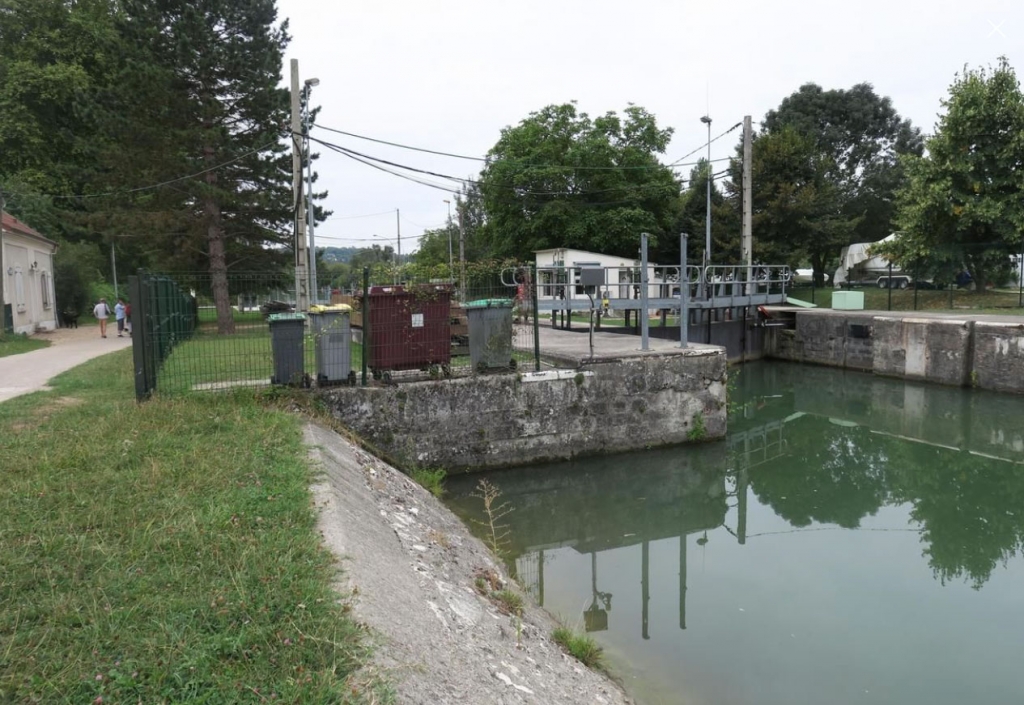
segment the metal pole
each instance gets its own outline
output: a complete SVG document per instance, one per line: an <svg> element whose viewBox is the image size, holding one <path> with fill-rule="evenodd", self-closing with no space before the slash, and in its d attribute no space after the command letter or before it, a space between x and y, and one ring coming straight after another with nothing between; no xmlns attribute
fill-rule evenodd
<svg viewBox="0 0 1024 705"><path fill-rule="evenodd" d="M755 292L750 285L752 278L752 150L752 123L751 116L745 116L743 122L743 160L742 183L742 258L747 270L746 282L748 282L745 293L749 296Z"/></svg>
<svg viewBox="0 0 1024 705"><path fill-rule="evenodd" d="M465 236L463 210L461 207L458 212L459 220L459 238L460 260L460 296L463 303L466 301L466 278L465 255Z"/></svg>
<svg viewBox="0 0 1024 705"><path fill-rule="evenodd" d="M309 268L311 285L310 289L311 303L317 305L319 287L317 275L314 226L315 214L313 201L311 144L309 138L310 127L309 122L310 113L309 108L309 103L311 88L308 82L304 86L303 132L305 145L305 155L307 166L307 187L309 246Z"/></svg>
<svg viewBox="0 0 1024 705"><path fill-rule="evenodd" d="M397 264L398 270L396 275L397 277L397 283L402 284L401 269L402 260L401 255L401 242L400 219L400 209L396 208L396 223L397 245Z"/></svg>
<svg viewBox="0 0 1024 705"><path fill-rule="evenodd" d="M701 118L702 122L706 123L708 131L707 157L706 212L706 228L705 251L705 266L711 265L711 181L712 177L711 162L711 127L712 119L707 115Z"/></svg>
<svg viewBox="0 0 1024 705"><path fill-rule="evenodd" d="M298 59L292 59L290 63L291 73L291 122L292 144L293 200L295 235L295 284L296 308L301 311L308 309L308 260L305 227L305 209L302 194L302 146L300 141L302 127L299 73Z"/></svg>
<svg viewBox="0 0 1024 705"><path fill-rule="evenodd" d="M538 295L537 272L535 267L531 275L531 294L533 310L533 325L534 347L535 371L539 372L541 369L540 350L539 331L539 316Z"/></svg>
<svg viewBox="0 0 1024 705"><path fill-rule="evenodd" d="M689 285L687 269L687 255L688 235L682 232L680 236L681 259L680 282L680 348L688 348L689 290Z"/></svg>
<svg viewBox="0 0 1024 705"><path fill-rule="evenodd" d="M361 375L362 386L367 386L367 376L370 324L369 277L370 270L369 267L363 267L363 293L361 305L362 323Z"/></svg>
<svg viewBox="0 0 1024 705"><path fill-rule="evenodd" d="M648 292L648 233L641 233L641 306L640 315L642 351L648 351L649 349Z"/></svg>
<svg viewBox="0 0 1024 705"><path fill-rule="evenodd" d="M119 297L118 286L118 280L117 275L116 264L115 247L113 241L111 244L111 256L112 270L114 289L115 300Z"/></svg>
<svg viewBox="0 0 1024 705"><path fill-rule="evenodd" d="M7 277L4 265L4 257L3 234L2 216L5 206L5 198L2 190L0 190L0 338L6 333L6 319L5 312L6 308L4 296L4 283ZM13 324L13 312L12 314L12 326ZM59 303L55 301L55 306Z"/></svg>
<svg viewBox="0 0 1024 705"><path fill-rule="evenodd" d="M892 263L890 262L888 266L888 279L887 283L888 293L888 310L891 311L892 309Z"/></svg>
<svg viewBox="0 0 1024 705"><path fill-rule="evenodd" d="M1018 259L1019 293L1019 301L1018 303L1019 307L1024 307L1024 233L1022 233L1022 245L1021 252Z"/></svg>

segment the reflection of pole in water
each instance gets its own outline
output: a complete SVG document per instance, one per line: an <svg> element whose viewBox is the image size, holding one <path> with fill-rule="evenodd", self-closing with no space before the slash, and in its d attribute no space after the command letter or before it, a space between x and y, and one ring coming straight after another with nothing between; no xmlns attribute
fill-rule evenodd
<svg viewBox="0 0 1024 705"><path fill-rule="evenodd" d="M539 604L542 608L544 605L544 550L540 549L538 552L538 590Z"/></svg>
<svg viewBox="0 0 1024 705"><path fill-rule="evenodd" d="M650 638L648 632L649 610L649 543L645 540L642 545L642 638L646 640Z"/></svg>
<svg viewBox="0 0 1024 705"><path fill-rule="evenodd" d="M737 527L737 537L739 545L744 545L746 540L747 509L748 471L745 466L739 470L737 485L737 508L738 512Z"/></svg>
<svg viewBox="0 0 1024 705"><path fill-rule="evenodd" d="M686 612L687 568L687 554L686 535L684 531L679 538L679 626L681 630L686 630Z"/></svg>

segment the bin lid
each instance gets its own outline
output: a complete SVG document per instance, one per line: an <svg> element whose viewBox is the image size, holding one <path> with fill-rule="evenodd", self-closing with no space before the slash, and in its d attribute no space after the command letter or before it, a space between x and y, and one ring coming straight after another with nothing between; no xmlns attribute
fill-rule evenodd
<svg viewBox="0 0 1024 705"><path fill-rule="evenodd" d="M268 322L295 321L306 321L306 316L301 313L279 313L277 314L273 314L268 317Z"/></svg>
<svg viewBox="0 0 1024 705"><path fill-rule="evenodd" d="M464 306L464 308L471 309L498 307L506 307L511 308L514 303L512 299L502 298L493 298L489 299L484 299L468 302Z"/></svg>
<svg viewBox="0 0 1024 705"><path fill-rule="evenodd" d="M312 314L327 313L333 313L352 312L352 306L345 304L333 304L331 305L318 305L310 306L309 311Z"/></svg>

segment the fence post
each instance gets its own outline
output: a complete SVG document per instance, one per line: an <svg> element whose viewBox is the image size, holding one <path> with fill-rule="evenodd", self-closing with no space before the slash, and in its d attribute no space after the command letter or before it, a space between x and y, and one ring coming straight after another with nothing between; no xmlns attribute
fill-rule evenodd
<svg viewBox="0 0 1024 705"><path fill-rule="evenodd" d="M891 311L892 309L892 283L893 285L892 276L892 263L889 263L888 268L888 279L887 283L888 295L888 310Z"/></svg>
<svg viewBox="0 0 1024 705"><path fill-rule="evenodd" d="M540 352L539 331L539 314L537 274L535 266L532 271L531 282L531 294L533 313L533 329L534 345L535 371L539 372L541 369Z"/></svg>
<svg viewBox="0 0 1024 705"><path fill-rule="evenodd" d="M135 393L137 401L142 401L147 398L150 392L147 371L147 351L145 345L146 338L144 321L146 313L145 297L142 292L144 275L141 269L137 275L129 275L129 299L136 303L132 306L131 323L133 332L132 339L134 371Z"/></svg>
<svg viewBox="0 0 1024 705"><path fill-rule="evenodd" d="M362 343L361 366L361 378L362 386L367 386L367 375L369 348L370 318L369 275L369 267L363 267L363 295L361 304L362 312Z"/></svg>

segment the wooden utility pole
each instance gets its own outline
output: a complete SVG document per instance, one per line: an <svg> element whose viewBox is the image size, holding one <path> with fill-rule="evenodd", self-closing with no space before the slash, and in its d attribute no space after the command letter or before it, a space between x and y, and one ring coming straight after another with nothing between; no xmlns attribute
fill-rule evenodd
<svg viewBox="0 0 1024 705"><path fill-rule="evenodd" d="M301 312L309 309L309 264L306 236L306 224L302 177L302 126L301 101L298 59L292 59L290 63L291 73L291 121L292 143L293 195L295 242L295 275L296 309Z"/></svg>
<svg viewBox="0 0 1024 705"><path fill-rule="evenodd" d="M743 154L742 177L742 240L741 249L742 261L747 267L747 282L751 282L752 276L752 130L751 116L745 116L743 120ZM754 293L748 289L748 295Z"/></svg>

